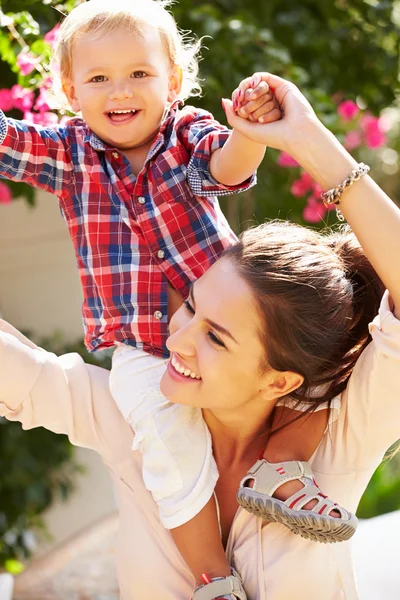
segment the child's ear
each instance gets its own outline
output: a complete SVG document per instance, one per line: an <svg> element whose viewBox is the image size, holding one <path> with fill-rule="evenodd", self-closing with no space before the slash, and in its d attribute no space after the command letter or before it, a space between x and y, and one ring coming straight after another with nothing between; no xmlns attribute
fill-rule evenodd
<svg viewBox="0 0 400 600"><path fill-rule="evenodd" d="M77 113L80 112L80 104L78 99L76 96L75 87L70 79L62 82L62 89L64 93L73 112Z"/></svg>
<svg viewBox="0 0 400 600"><path fill-rule="evenodd" d="M172 103L174 101L178 98L181 90L182 85L183 73L181 67L175 65L172 70L169 79L169 85L168 102Z"/></svg>

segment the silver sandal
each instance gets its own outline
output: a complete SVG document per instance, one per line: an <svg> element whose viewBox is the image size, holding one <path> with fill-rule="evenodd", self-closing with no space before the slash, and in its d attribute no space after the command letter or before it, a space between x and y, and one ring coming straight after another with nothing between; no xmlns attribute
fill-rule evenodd
<svg viewBox="0 0 400 600"><path fill-rule="evenodd" d="M356 516L338 505L321 492L315 482L311 468L307 462L293 461L278 463L270 463L263 459L259 459L253 466L242 480L237 495L237 501L245 510L268 521L281 523L287 527L294 533L310 540L326 543L340 542L350 539L356 530L358 522ZM296 492L285 501L272 497L274 493L284 482L299 480L304 487ZM317 504L310 511L302 508L311 500L316 500ZM337 511L340 517L331 516L331 511ZM253 488L247 487L250 481L254 481Z"/></svg>
<svg viewBox="0 0 400 600"><path fill-rule="evenodd" d="M214 600L218 598L229 598L241 600L247 600L247 596L243 587L240 575L231 567L231 575L226 577L217 578L213 578L211 582L197 587L193 595L192 600Z"/></svg>

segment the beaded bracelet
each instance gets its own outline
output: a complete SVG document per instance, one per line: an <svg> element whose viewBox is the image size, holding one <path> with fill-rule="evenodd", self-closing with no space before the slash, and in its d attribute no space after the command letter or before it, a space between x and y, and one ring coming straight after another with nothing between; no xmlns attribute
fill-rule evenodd
<svg viewBox="0 0 400 600"><path fill-rule="evenodd" d="M370 170L369 166L363 163L359 163L357 166L343 182L335 187L325 192L321 193L321 197L326 207L333 204L336 206L336 214L339 221L344 221L344 218L338 206L340 205L340 198L343 192L362 177L367 174Z"/></svg>

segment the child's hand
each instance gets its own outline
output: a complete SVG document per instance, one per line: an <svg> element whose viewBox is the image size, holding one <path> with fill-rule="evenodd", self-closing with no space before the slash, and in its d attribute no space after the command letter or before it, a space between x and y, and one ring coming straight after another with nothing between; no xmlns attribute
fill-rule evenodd
<svg viewBox="0 0 400 600"><path fill-rule="evenodd" d="M233 108L237 115L252 122L269 123L281 119L281 112L277 101L267 82L262 80L260 74L255 74L251 77L247 78L241 82L237 89L233 92L232 97Z"/></svg>
<svg viewBox="0 0 400 600"><path fill-rule="evenodd" d="M317 130L325 130L325 128L317 118L311 106L305 97L294 84L267 72L258 74L262 81L266 82L273 93L277 101L282 114L281 119L266 123L252 122L238 115L234 108L233 103L228 99L223 99L223 105L229 125L234 129L247 137L254 142L288 152L300 163L307 146L304 141L317 134Z"/></svg>

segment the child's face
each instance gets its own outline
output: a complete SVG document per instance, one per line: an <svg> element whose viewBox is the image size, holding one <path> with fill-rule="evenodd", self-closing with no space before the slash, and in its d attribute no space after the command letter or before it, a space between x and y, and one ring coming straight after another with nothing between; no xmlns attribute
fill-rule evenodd
<svg viewBox="0 0 400 600"><path fill-rule="evenodd" d="M177 68L172 68L158 31L147 25L143 32L143 38L122 29L94 37L89 35L75 39L72 55L72 80L64 83L64 89L73 110L82 113L83 118L94 133L105 142L122 150L149 147L158 131L166 105L176 99L181 86L181 71Z"/></svg>

